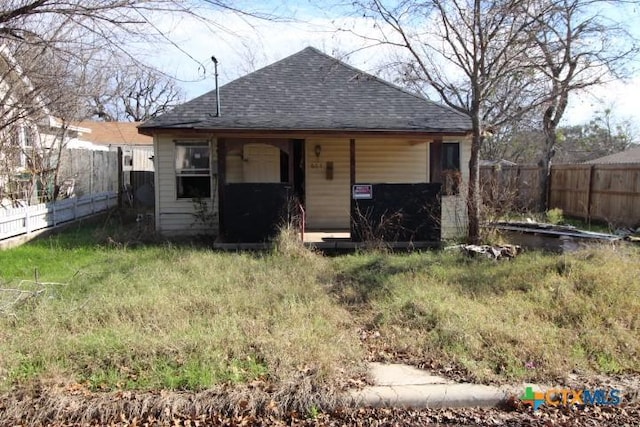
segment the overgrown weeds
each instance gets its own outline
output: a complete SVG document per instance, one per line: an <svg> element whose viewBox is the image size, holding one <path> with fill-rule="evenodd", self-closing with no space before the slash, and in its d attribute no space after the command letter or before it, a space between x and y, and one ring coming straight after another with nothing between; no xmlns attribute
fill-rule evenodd
<svg viewBox="0 0 640 427"><path fill-rule="evenodd" d="M308 390L324 387L328 390L338 387L343 379L360 370L362 357L357 335L345 309L335 305L317 279L324 265L319 255L292 256L291 251L255 254L228 254L199 249L163 246L132 249L97 246L83 248L90 255L66 261L67 270L59 258L66 256L66 250L43 242L4 253L14 264L11 274L1 273L5 282L19 281L20 272L40 266L42 273L57 277L70 269L79 271L57 295L16 311L14 319L0 318L0 380L4 388L26 385L35 381L54 384L60 381L82 384L92 391L172 389L197 391L233 384L250 384L257 381L271 384L272 395L293 399L280 389L297 390L294 401L303 403Z"/></svg>
<svg viewBox="0 0 640 427"><path fill-rule="evenodd" d="M601 247L561 256L534 252L528 253L508 262L466 258L458 253L440 252L405 255L362 254L335 259L338 273L334 289L343 303L362 314L361 322L381 334L374 346L395 351L418 364L452 364L463 369L469 377L480 381L549 380L560 378L569 373L605 373L638 372L640 350L640 269L636 264L638 249ZM385 357L394 359L388 350Z"/></svg>
<svg viewBox="0 0 640 427"><path fill-rule="evenodd" d="M275 254L288 258L297 259L303 259L309 262L321 262L322 260L318 253L309 248L305 247L304 243L301 238L299 230L292 224L287 224L282 226L273 241Z"/></svg>
<svg viewBox="0 0 640 427"><path fill-rule="evenodd" d="M285 229L271 251L258 253L219 253L201 248L168 245L117 247L92 243L92 230L77 230L0 253L0 281L10 287L32 276L36 267L42 281L67 283L51 294L15 308L13 316L0 316L0 388L24 391L34 385L76 387L91 394L168 390L216 394L220 407L238 404L259 407L297 408L303 413L332 404L348 379L361 377L365 359L396 361L399 357L411 363L461 367L471 378L484 381L554 380L571 372L590 374L640 371L640 268L637 264L638 248L595 248L563 256L530 251L506 263L480 258L472 259L451 251L396 254L376 250L328 259L303 247L294 229ZM363 330L376 332L373 342L360 342Z"/></svg>

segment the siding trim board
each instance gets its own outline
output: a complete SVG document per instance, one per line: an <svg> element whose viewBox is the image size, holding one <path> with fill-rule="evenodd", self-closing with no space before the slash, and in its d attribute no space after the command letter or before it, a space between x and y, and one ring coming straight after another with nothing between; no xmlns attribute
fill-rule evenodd
<svg viewBox="0 0 640 427"><path fill-rule="evenodd" d="M158 165L159 161L159 136L156 134L153 139L154 155L153 159L154 169L156 172L154 175L154 210L155 214L154 216L155 230L160 233L162 230L160 218L161 206L161 202L159 196L159 192L160 188L159 183L159 178L162 171L160 170Z"/></svg>

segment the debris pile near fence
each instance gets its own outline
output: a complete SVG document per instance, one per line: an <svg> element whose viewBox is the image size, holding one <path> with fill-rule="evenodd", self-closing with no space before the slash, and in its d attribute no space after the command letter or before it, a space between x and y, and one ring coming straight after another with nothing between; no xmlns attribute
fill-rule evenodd
<svg viewBox="0 0 640 427"><path fill-rule="evenodd" d="M448 249L459 249L468 256L476 256L480 255L495 260L510 259L514 258L522 252L521 246L508 244L502 245L473 245L458 245L447 248Z"/></svg>

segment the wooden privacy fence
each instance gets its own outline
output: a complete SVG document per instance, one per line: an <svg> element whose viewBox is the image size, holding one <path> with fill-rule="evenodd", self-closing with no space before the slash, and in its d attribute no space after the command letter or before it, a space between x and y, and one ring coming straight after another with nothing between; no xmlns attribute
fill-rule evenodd
<svg viewBox="0 0 640 427"><path fill-rule="evenodd" d="M153 146L124 146L119 149L119 155L122 159L122 167L120 173L120 187L123 191L123 206L150 209L154 207L154 179Z"/></svg>
<svg viewBox="0 0 640 427"><path fill-rule="evenodd" d="M513 166L481 166L480 171L480 186L484 204L498 213L507 213L511 211L537 211L541 203L540 197L541 169L534 165L515 165Z"/></svg>
<svg viewBox="0 0 640 427"><path fill-rule="evenodd" d="M576 165L553 165L551 169L548 192L549 200L549 208L561 208L565 215L584 219L588 221L593 220L603 221L616 226L637 227L640 223L640 164L580 164ZM503 211L539 211L540 203L541 167L526 165L496 167L482 166L480 172L480 182L484 204Z"/></svg>
<svg viewBox="0 0 640 427"><path fill-rule="evenodd" d="M552 167L550 181L550 207L562 209L565 215L578 217L588 220L599 220L618 226L624 226L635 227L640 225L640 164L591 164L589 165L560 165Z"/></svg>
<svg viewBox="0 0 640 427"><path fill-rule="evenodd" d="M73 193L78 197L112 191L118 190L118 166L119 160L117 152L85 150L86 149L65 149L61 152L59 171L59 181L73 181Z"/></svg>
<svg viewBox="0 0 640 427"><path fill-rule="evenodd" d="M10 206L0 207L0 240L23 234L27 234L64 223L77 220L109 209L118 205L118 193L119 189L118 176L120 159L117 152L98 151L79 149L64 149L60 152L58 175L59 183L61 187L61 194L65 194L69 197L51 202L36 204L33 199L19 201L20 206L14 207Z"/></svg>
<svg viewBox="0 0 640 427"><path fill-rule="evenodd" d="M116 191L111 191L64 199L53 202L14 208L0 208L0 240L23 234L28 234L41 229L57 226L59 224L72 221L104 211L116 206L118 201L118 195Z"/></svg>

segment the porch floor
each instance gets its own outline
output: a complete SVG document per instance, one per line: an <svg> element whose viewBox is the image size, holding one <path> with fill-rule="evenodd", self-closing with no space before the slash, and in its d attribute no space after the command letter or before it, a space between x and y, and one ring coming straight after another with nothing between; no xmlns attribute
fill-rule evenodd
<svg viewBox="0 0 640 427"><path fill-rule="evenodd" d="M332 242L341 241L343 242L350 241L350 232L347 230L319 230L317 231L305 231L304 236L304 243L313 243Z"/></svg>
<svg viewBox="0 0 640 427"><path fill-rule="evenodd" d="M371 242L360 242L352 241L349 230L315 230L311 231L305 231L304 236L304 245L308 247L323 250L352 250L371 247ZM389 249L408 250L418 249L435 248L440 246L440 242L435 242L418 241L414 242L384 242L383 245Z"/></svg>
<svg viewBox="0 0 640 427"><path fill-rule="evenodd" d="M371 247L371 242L357 242L351 241L349 230L316 230L312 231L305 231L303 243L307 247L317 249L323 251L346 251ZM217 241L213 244L215 249L224 250L260 250L272 247L272 243L265 242L255 243L232 243ZM390 249L406 250L436 248L441 246L441 242L414 241L416 242L385 242L384 246Z"/></svg>

